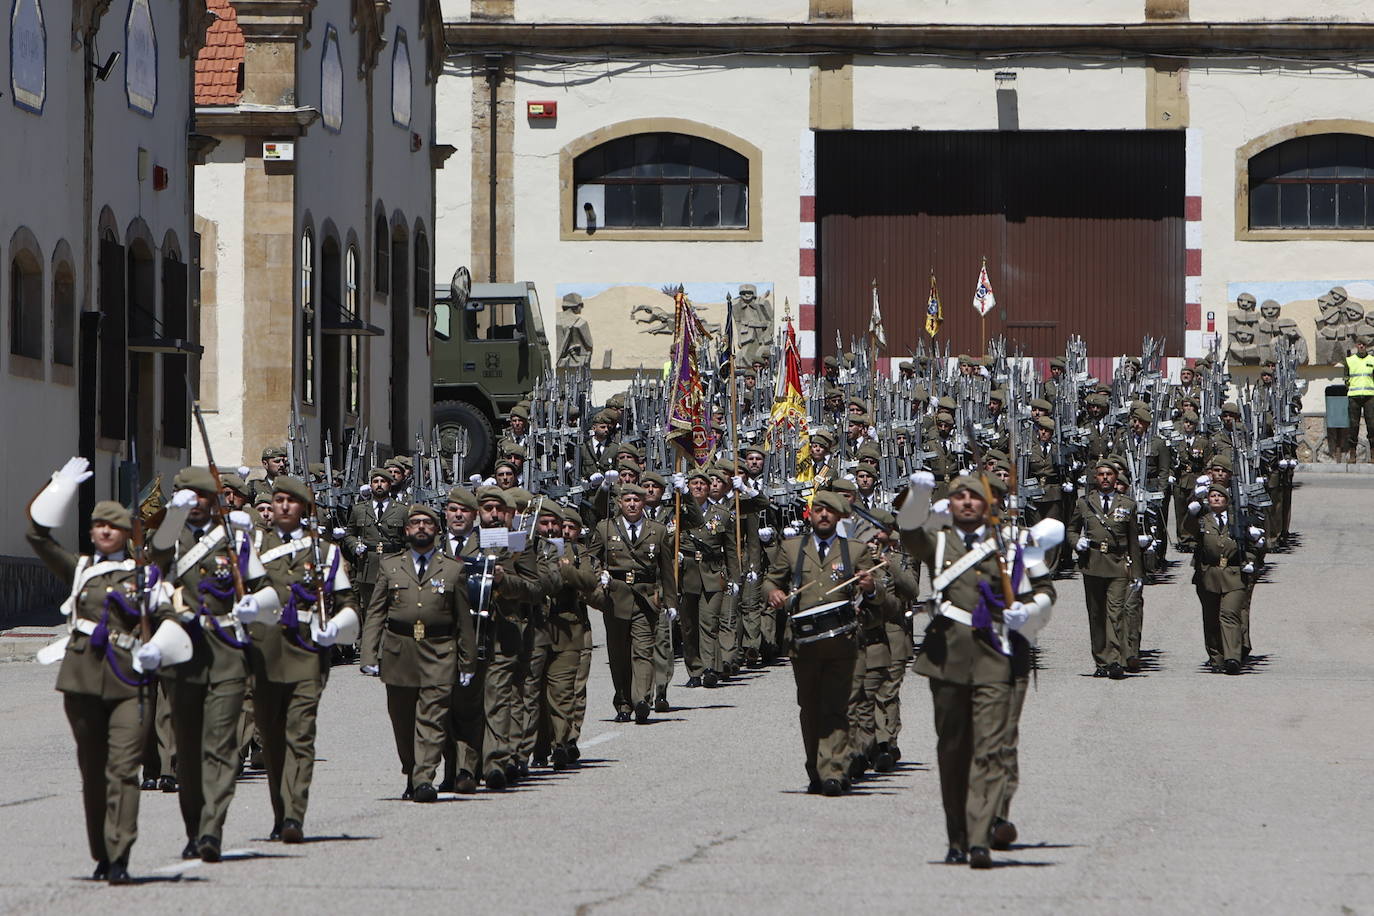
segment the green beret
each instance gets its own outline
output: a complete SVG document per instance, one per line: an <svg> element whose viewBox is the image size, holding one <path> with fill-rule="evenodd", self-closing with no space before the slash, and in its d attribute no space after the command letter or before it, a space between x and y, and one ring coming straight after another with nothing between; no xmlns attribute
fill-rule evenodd
<svg viewBox="0 0 1374 916"><path fill-rule="evenodd" d="M1217 483L1210 483L1208 487L1208 493L1216 492L1226 496L1229 502L1230 494L1229 488Z"/></svg>
<svg viewBox="0 0 1374 916"><path fill-rule="evenodd" d="M1241 413L1241 410L1237 403L1228 401L1223 404L1220 410L1220 413L1225 414L1229 413L1239 417Z"/></svg>
<svg viewBox="0 0 1374 916"><path fill-rule="evenodd" d="M1040 409L1046 411L1053 411L1053 404L1048 400L1041 398L1037 398L1029 401L1029 405L1031 408Z"/></svg>
<svg viewBox="0 0 1374 916"><path fill-rule="evenodd" d="M851 515L852 507L849 499L842 494L831 490L821 490L814 494L812 501L812 507L822 506L844 517Z"/></svg>
<svg viewBox="0 0 1374 916"><path fill-rule="evenodd" d="M418 515L422 515L432 520L437 525L441 525L442 521L438 512L428 505L421 503L417 503L409 506L407 513L407 522L414 517Z"/></svg>
<svg viewBox="0 0 1374 916"><path fill-rule="evenodd" d="M506 491L510 497L514 500L515 508L519 511L524 512L534 500L534 495L528 490L519 486L513 487Z"/></svg>
<svg viewBox="0 0 1374 916"><path fill-rule="evenodd" d="M1214 456L1209 463L1209 467L1217 467L1230 472L1234 471L1233 462L1231 456L1227 454L1222 453Z"/></svg>
<svg viewBox="0 0 1374 916"><path fill-rule="evenodd" d="M129 509L112 500L103 500L96 503L93 509L90 520L92 525L99 523L105 523L125 531L132 531L132 517Z"/></svg>
<svg viewBox="0 0 1374 916"><path fill-rule="evenodd" d="M869 462L876 463L881 461L882 456L880 448L876 443L870 442L865 442L855 453L856 459L861 462Z"/></svg>
<svg viewBox="0 0 1374 916"><path fill-rule="evenodd" d="M173 490L188 489L204 495L213 496L219 493L213 477L208 468L195 467L186 467L178 471L173 480Z"/></svg>
<svg viewBox="0 0 1374 916"><path fill-rule="evenodd" d="M1054 357L1049 360L1049 364L1050 368L1058 368L1062 369L1066 368L1066 363L1064 358L1060 357Z"/></svg>
<svg viewBox="0 0 1374 916"><path fill-rule="evenodd" d="M732 473L730 469L721 467L717 465L707 469L708 477L713 477L726 484L732 483Z"/></svg>
<svg viewBox="0 0 1374 916"><path fill-rule="evenodd" d="M666 482L664 478L656 472L650 471L645 471L640 474L639 480L641 485L652 483L662 489L666 489Z"/></svg>
<svg viewBox="0 0 1374 916"><path fill-rule="evenodd" d="M904 360L898 363L898 367L899 371L907 370L914 371L915 367L914 363L909 360Z"/></svg>
<svg viewBox="0 0 1374 916"><path fill-rule="evenodd" d="M308 465L308 472L312 475L323 475L325 471L325 465L321 462L310 462Z"/></svg>
<svg viewBox="0 0 1374 916"><path fill-rule="evenodd" d="M912 400L923 403L929 402L929 393L923 385L918 385L913 387L911 395Z"/></svg>
<svg viewBox="0 0 1374 916"><path fill-rule="evenodd" d="M858 423L866 427L872 425L872 418L866 413L859 413L850 415L848 422L852 424Z"/></svg>
<svg viewBox="0 0 1374 916"><path fill-rule="evenodd" d="M562 515L565 521L575 524L581 527L583 522L580 512L576 506L566 506L562 508Z"/></svg>
<svg viewBox="0 0 1374 916"><path fill-rule="evenodd" d="M701 468L693 468L687 472L686 477L687 480L697 479L708 480L709 476L705 470Z"/></svg>
<svg viewBox="0 0 1374 916"><path fill-rule="evenodd" d="M1009 492L1009 485L999 477L990 473L987 478L988 483L994 494L999 497L1004 496ZM1002 467L1010 473L1009 467L1005 467L999 462L997 466Z"/></svg>
<svg viewBox="0 0 1374 916"><path fill-rule="evenodd" d="M512 409L509 414L510 417L517 417L528 420L529 418L529 411L527 407L520 405L518 405Z"/></svg>
<svg viewBox="0 0 1374 916"><path fill-rule="evenodd" d="M454 503L471 510L476 511L478 507L478 503L472 490L463 486L455 486L448 491L447 497L447 501Z"/></svg>
<svg viewBox="0 0 1374 916"><path fill-rule="evenodd" d="M393 459L394 463L404 469L409 470L413 468L413 460L410 456L402 455Z"/></svg>
<svg viewBox="0 0 1374 916"><path fill-rule="evenodd" d="M384 467L373 467L369 472L368 480L379 476L384 478L388 481L393 480L388 470Z"/></svg>
<svg viewBox="0 0 1374 916"><path fill-rule="evenodd" d="M810 431L810 442L818 442L828 448L833 446L836 441L834 434L827 429L823 428L818 428Z"/></svg>
<svg viewBox="0 0 1374 916"><path fill-rule="evenodd" d="M764 449L760 447L751 445L741 446L738 453L740 458L744 458L753 452L766 457L766 453Z"/></svg>
<svg viewBox="0 0 1374 916"><path fill-rule="evenodd" d="M895 518L889 511L879 508L867 510L869 515L884 528L890 529L895 526Z"/></svg>
<svg viewBox="0 0 1374 916"><path fill-rule="evenodd" d="M951 397L947 395L940 397L937 401L937 408L940 409L950 411L951 413L955 411L957 407L956 401Z"/></svg>
<svg viewBox="0 0 1374 916"><path fill-rule="evenodd" d="M502 449L502 454L506 456L517 456L523 459L528 457L527 449L523 446L516 443L511 443Z"/></svg>
<svg viewBox="0 0 1374 916"><path fill-rule="evenodd" d="M619 409L623 409L625 402L625 393L618 393L608 398L604 405L608 408Z"/></svg>
<svg viewBox="0 0 1374 916"><path fill-rule="evenodd" d="M308 506L313 505L313 493L303 480L286 475L279 475L273 482L273 493L285 493L303 502Z"/></svg>
<svg viewBox="0 0 1374 916"><path fill-rule="evenodd" d="M632 456L637 460L643 460L643 450L631 443L627 442L618 442L616 444L615 455L628 454Z"/></svg>
<svg viewBox="0 0 1374 916"><path fill-rule="evenodd" d="M563 507L554 500L547 498L541 501L536 517L546 515L561 519L563 516Z"/></svg>
<svg viewBox="0 0 1374 916"><path fill-rule="evenodd" d="M276 458L284 458L288 456L285 448L280 446L270 446L263 449L261 455L262 460L266 460Z"/></svg>
<svg viewBox="0 0 1374 916"><path fill-rule="evenodd" d="M619 486L619 496L634 495L644 499L647 495L647 491L642 487L635 484L630 484L626 483Z"/></svg>
<svg viewBox="0 0 1374 916"><path fill-rule="evenodd" d="M603 409L594 414L592 423L604 423L609 425L613 425L618 422L618 417L614 412Z"/></svg>
<svg viewBox="0 0 1374 916"><path fill-rule="evenodd" d="M509 460L505 459L502 459L494 463L493 468L493 472L505 467L514 473L518 473L515 464Z"/></svg>
<svg viewBox="0 0 1374 916"><path fill-rule="evenodd" d="M1115 471L1119 471L1118 463L1119 459L1114 456L1103 456L1097 460L1093 467L1094 471L1099 468L1106 467Z"/></svg>
<svg viewBox="0 0 1374 916"><path fill-rule="evenodd" d="M1152 414L1148 407L1136 407L1131 410L1130 417L1133 419L1137 419L1148 424L1152 421Z"/></svg>
<svg viewBox="0 0 1374 916"><path fill-rule="evenodd" d="M1007 401L1005 389L998 389L994 389L988 394L989 400L995 400L1004 403Z"/></svg>
<svg viewBox="0 0 1374 916"><path fill-rule="evenodd" d="M1001 450L993 448L989 448L984 451L983 458L985 462L1009 461L1009 455L1005 452Z"/></svg>
<svg viewBox="0 0 1374 916"><path fill-rule="evenodd" d="M622 459L616 463L616 471L621 472L628 471L637 474L641 473L641 467L634 461L627 459Z"/></svg>
<svg viewBox="0 0 1374 916"><path fill-rule="evenodd" d="M1054 419L1050 417L1038 417L1035 422L1037 427L1051 431L1054 431L1056 427L1056 423Z"/></svg>
<svg viewBox="0 0 1374 916"><path fill-rule="evenodd" d="M838 368L839 365L838 360L835 356L827 356L823 358L823 366L830 368Z"/></svg>
<svg viewBox="0 0 1374 916"><path fill-rule="evenodd" d="M984 485L982 477L971 475L961 475L952 482L947 495L951 495L964 490L970 491L979 498L986 500Z"/></svg>
<svg viewBox="0 0 1374 916"><path fill-rule="evenodd" d="M1195 424L1200 423L1200 418L1198 414L1190 409L1182 412L1181 419L1185 422L1191 422Z"/></svg>
<svg viewBox="0 0 1374 916"><path fill-rule="evenodd" d="M823 485L823 490L853 494L857 493L857 486L854 481L841 477L832 477Z"/></svg>
<svg viewBox="0 0 1374 916"><path fill-rule="evenodd" d="M745 368L741 374L744 377L749 378L753 378L757 379L757 374L755 370L751 368Z"/></svg>
<svg viewBox="0 0 1374 916"><path fill-rule="evenodd" d="M500 502L507 508L513 510L517 508L515 497L510 492L499 487L487 485L478 488L475 497L478 504L491 500Z"/></svg>
<svg viewBox="0 0 1374 916"><path fill-rule="evenodd" d="M265 489L264 489L259 492L254 500L253 505L257 506L265 503L270 506L273 502L273 493Z"/></svg>
<svg viewBox="0 0 1374 916"><path fill-rule="evenodd" d="M953 424L955 421L954 415L949 411L941 410L936 413L935 419L937 423L945 422L948 423Z"/></svg>
<svg viewBox="0 0 1374 916"><path fill-rule="evenodd" d="M245 499L252 499L252 491L245 480L236 473L222 473L220 479L222 484Z"/></svg>
<svg viewBox="0 0 1374 916"><path fill-rule="evenodd" d="M1108 397L1100 393L1089 394L1085 399L1085 403L1089 406L1110 407L1110 401Z"/></svg>

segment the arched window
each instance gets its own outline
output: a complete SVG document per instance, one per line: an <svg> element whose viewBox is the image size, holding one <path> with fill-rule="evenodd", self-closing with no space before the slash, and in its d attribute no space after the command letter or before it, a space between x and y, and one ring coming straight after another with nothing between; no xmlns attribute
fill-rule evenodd
<svg viewBox="0 0 1374 916"><path fill-rule="evenodd" d="M390 277L390 260L391 232L384 212L378 212L374 226L374 291L385 294L389 291Z"/></svg>
<svg viewBox="0 0 1374 916"><path fill-rule="evenodd" d="M1248 160L1249 201L1249 228L1255 229L1374 229L1374 196L1369 189L1374 183L1374 138L1349 133L1320 133L1287 140L1258 152Z"/></svg>
<svg viewBox="0 0 1374 916"><path fill-rule="evenodd" d="M63 366L73 366L75 362L75 337L76 315L75 275L71 262L64 257L54 261L52 298L51 305L53 338L52 343L53 364Z"/></svg>
<svg viewBox="0 0 1374 916"><path fill-rule="evenodd" d="M576 200L575 229L616 228L672 229L677 228L745 228L749 226L749 160L742 154L712 140L682 133L653 132L628 135L607 141L576 156L573 166Z"/></svg>
<svg viewBox="0 0 1374 916"><path fill-rule="evenodd" d="M300 291L301 325L299 343L300 387L302 403L313 404L315 400L315 354L314 343L316 322L313 235L307 228L302 234L300 256Z"/></svg>
<svg viewBox="0 0 1374 916"><path fill-rule="evenodd" d="M357 415L361 413L361 390L360 351L359 336L351 335L347 338L348 347L345 371L345 385L346 391L345 404L347 413ZM359 281L357 251L355 246L349 245L345 261L345 308L349 315L360 317L358 310L358 287Z"/></svg>
<svg viewBox="0 0 1374 916"><path fill-rule="evenodd" d="M37 359L43 358L43 317L44 313L42 263L30 246L18 247L12 241L9 271L10 351L13 355Z"/></svg>
<svg viewBox="0 0 1374 916"><path fill-rule="evenodd" d="M427 237L422 226L417 225L416 230L413 251L414 264L412 290L415 308L426 312L430 309L433 295L433 284L431 279L430 252Z"/></svg>

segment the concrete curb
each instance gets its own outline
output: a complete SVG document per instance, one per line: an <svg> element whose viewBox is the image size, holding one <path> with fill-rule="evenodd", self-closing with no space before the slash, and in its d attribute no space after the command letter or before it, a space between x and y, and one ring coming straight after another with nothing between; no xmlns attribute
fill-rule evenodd
<svg viewBox="0 0 1374 916"><path fill-rule="evenodd" d="M1324 463L1313 464L1300 464L1297 469L1298 473L1321 475L1344 474L1367 475L1374 475L1374 463Z"/></svg>
<svg viewBox="0 0 1374 916"><path fill-rule="evenodd" d="M32 661L39 650L61 636L65 630L65 625L55 627L22 627L0 632L0 663L9 662Z"/></svg>

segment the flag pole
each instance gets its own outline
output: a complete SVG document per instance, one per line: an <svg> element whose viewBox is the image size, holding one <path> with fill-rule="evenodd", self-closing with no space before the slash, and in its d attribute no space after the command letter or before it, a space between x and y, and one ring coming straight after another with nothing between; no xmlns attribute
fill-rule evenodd
<svg viewBox="0 0 1374 916"><path fill-rule="evenodd" d="M980 334L985 356L987 349L986 324L986 315L980 308ZM984 255L981 259L981 268L985 270L987 257Z"/></svg>
<svg viewBox="0 0 1374 916"><path fill-rule="evenodd" d="M733 322L729 321L732 332L726 341L729 354L728 361L730 375L729 384L731 409L730 418L730 438L733 470L732 481L732 489L734 493L735 549L737 560L737 569L742 566L741 541L741 509L739 489L734 484L733 478L740 475L739 460L737 415L738 411L737 382L733 328ZM732 308L727 294L727 309Z"/></svg>

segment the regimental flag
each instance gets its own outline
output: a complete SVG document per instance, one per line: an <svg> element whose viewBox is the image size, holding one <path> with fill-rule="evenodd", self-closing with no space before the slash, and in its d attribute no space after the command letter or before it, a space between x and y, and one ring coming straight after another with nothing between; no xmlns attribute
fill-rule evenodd
<svg viewBox="0 0 1374 916"><path fill-rule="evenodd" d="M944 319L938 292L936 278L932 272L930 283L930 292L927 307L927 311L925 323L925 330L930 337L935 337L939 331Z"/></svg>
<svg viewBox="0 0 1374 916"><path fill-rule="evenodd" d="M986 266L986 259L983 260L973 299L973 306L983 318L996 306L996 298L990 283Z"/></svg>
<svg viewBox="0 0 1374 916"><path fill-rule="evenodd" d="M872 306L868 331L869 338L872 342L875 357L878 348L885 347L887 342L882 324L882 315L880 309L878 287L875 279L872 285Z"/></svg>
<svg viewBox="0 0 1374 916"><path fill-rule="evenodd" d="M717 377L723 385L727 385L734 372L734 360L735 334L733 324L733 301L727 292L726 301L726 317L724 329L722 335L720 356L717 368Z"/></svg>
<svg viewBox="0 0 1374 916"><path fill-rule="evenodd" d="M668 427L665 436L668 441L676 445L696 468L708 463L715 448L715 438L709 427L704 394L700 373L699 350L708 334L687 299L684 288L679 287L674 294L675 312L675 326L671 375L672 391L669 403Z"/></svg>
<svg viewBox="0 0 1374 916"><path fill-rule="evenodd" d="M778 373L774 402L770 414L769 442L778 446L787 430L795 430L798 436L798 451L799 461L809 453L809 425L801 382L801 360L794 327L789 316L786 321L783 349L783 371Z"/></svg>

